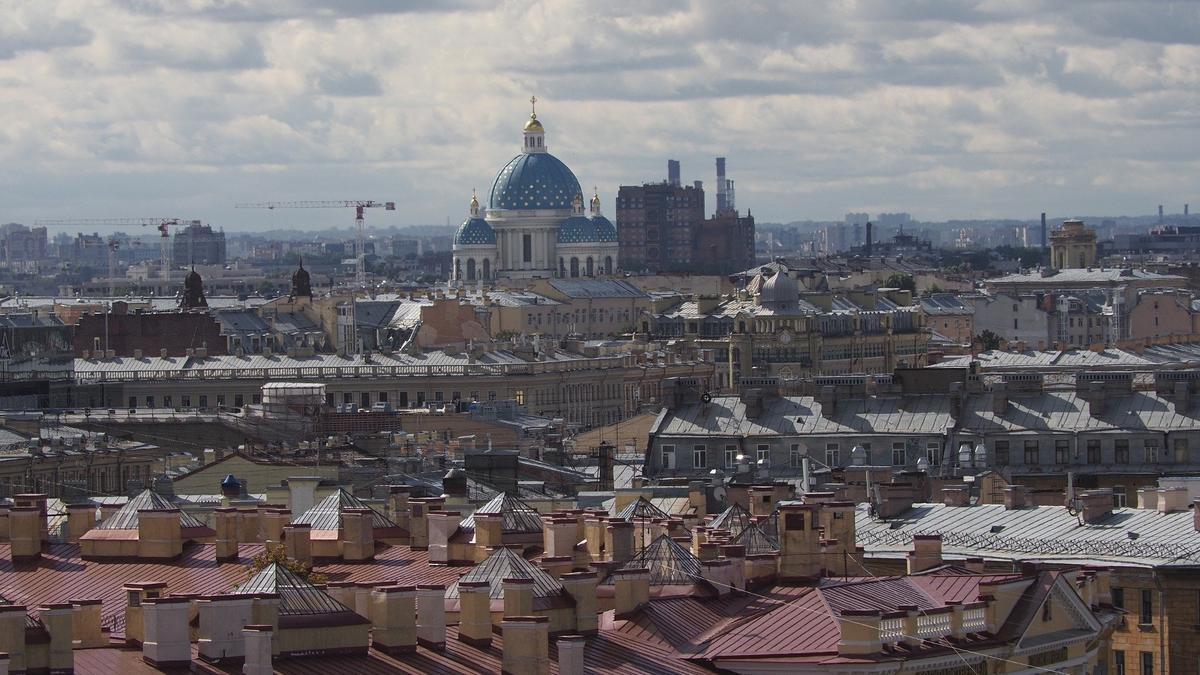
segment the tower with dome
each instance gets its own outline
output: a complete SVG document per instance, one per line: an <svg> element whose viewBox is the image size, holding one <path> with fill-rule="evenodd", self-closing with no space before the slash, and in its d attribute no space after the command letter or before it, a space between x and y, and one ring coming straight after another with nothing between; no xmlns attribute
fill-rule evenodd
<svg viewBox="0 0 1200 675"><path fill-rule="evenodd" d="M472 195L468 216L456 232L453 244L452 281L462 284L506 279L599 277L613 274L618 266L618 236L614 224L603 216L598 191L594 189L587 210L578 179L566 165L548 151L544 127L533 108L524 128L521 152L500 169L492 185L486 209L481 206L476 195Z"/></svg>

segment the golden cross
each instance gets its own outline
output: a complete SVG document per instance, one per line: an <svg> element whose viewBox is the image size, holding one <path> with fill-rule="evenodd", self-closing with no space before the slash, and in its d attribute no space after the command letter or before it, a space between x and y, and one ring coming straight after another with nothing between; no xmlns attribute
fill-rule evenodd
<svg viewBox="0 0 1200 675"><path fill-rule="evenodd" d="M531 96L530 100L531 106L531 115L536 115L536 104L537 100L536 96Z"/></svg>

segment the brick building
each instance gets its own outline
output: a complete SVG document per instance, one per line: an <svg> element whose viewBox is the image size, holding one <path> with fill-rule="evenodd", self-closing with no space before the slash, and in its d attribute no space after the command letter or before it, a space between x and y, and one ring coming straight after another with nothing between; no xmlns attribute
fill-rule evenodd
<svg viewBox="0 0 1200 675"><path fill-rule="evenodd" d="M86 314L80 317L74 327L73 344L75 356L82 356L83 352L97 353L101 350L110 350L118 357L159 356L164 349L168 356L186 356L190 350L205 349L209 355L226 355L227 340L222 336L220 323L210 314L201 312L165 312L129 313L125 303L115 302L110 313Z"/></svg>

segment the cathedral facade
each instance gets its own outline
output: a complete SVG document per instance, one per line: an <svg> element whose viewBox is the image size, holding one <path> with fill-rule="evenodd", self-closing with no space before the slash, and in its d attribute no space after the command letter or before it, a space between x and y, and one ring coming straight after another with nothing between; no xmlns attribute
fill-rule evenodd
<svg viewBox="0 0 1200 675"><path fill-rule="evenodd" d="M492 185L486 209L472 196L469 215L456 232L453 245L452 281L462 284L507 279L600 277L614 274L618 266L618 237L615 225L601 214L600 196L594 190L586 213L583 193L575 175L564 163L548 152L544 128L534 109L524 127L521 152L501 168Z"/></svg>

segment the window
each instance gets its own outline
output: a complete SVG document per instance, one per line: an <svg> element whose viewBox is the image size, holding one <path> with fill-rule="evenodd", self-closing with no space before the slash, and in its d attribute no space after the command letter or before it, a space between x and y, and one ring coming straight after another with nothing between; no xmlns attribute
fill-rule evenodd
<svg viewBox="0 0 1200 675"><path fill-rule="evenodd" d="M365 409L369 409L371 405L371 398L369 392L360 392L360 407Z"/></svg>
<svg viewBox="0 0 1200 675"><path fill-rule="evenodd" d="M523 261L527 263L532 262L532 234L524 234L522 238L523 256Z"/></svg>
<svg viewBox="0 0 1200 675"><path fill-rule="evenodd" d="M1070 459L1070 440L1060 439L1055 441L1055 463L1060 465L1069 463Z"/></svg>
<svg viewBox="0 0 1200 675"><path fill-rule="evenodd" d="M1013 320L1013 326L1014 330L1019 330L1019 319L1015 318Z"/></svg>
<svg viewBox="0 0 1200 675"><path fill-rule="evenodd" d="M827 443L826 447L825 456L826 465L830 467L840 466L840 445L837 443Z"/></svg>
<svg viewBox="0 0 1200 675"><path fill-rule="evenodd" d="M1119 587L1114 587L1111 589L1112 601L1113 606L1119 609L1124 609L1125 607L1124 589Z"/></svg>
<svg viewBox="0 0 1200 675"><path fill-rule="evenodd" d="M996 441L994 445L995 455L995 459L997 466L1006 466L1010 464L1009 441Z"/></svg>
<svg viewBox="0 0 1200 675"><path fill-rule="evenodd" d="M693 468L699 469L707 467L707 449L705 445L701 444L693 445Z"/></svg>
<svg viewBox="0 0 1200 675"><path fill-rule="evenodd" d="M661 460L662 468L667 469L675 469L675 445L661 445Z"/></svg>
<svg viewBox="0 0 1200 675"><path fill-rule="evenodd" d="M759 467L769 467L770 463L770 444L757 444L757 455L756 457Z"/></svg>
<svg viewBox="0 0 1200 675"><path fill-rule="evenodd" d="M136 396L130 396L128 400L128 407L131 409L136 409L137 405L137 400Z"/></svg>
<svg viewBox="0 0 1200 675"><path fill-rule="evenodd" d="M146 396L145 401L146 407L151 409L155 407L155 400L153 396Z"/></svg>
<svg viewBox="0 0 1200 675"><path fill-rule="evenodd" d="M1145 461L1149 463L1159 462L1161 458L1159 443L1157 439L1146 439L1143 444L1144 450Z"/></svg>
<svg viewBox="0 0 1200 675"><path fill-rule="evenodd" d="M252 393L252 404L257 405L261 403L261 393Z"/></svg>
<svg viewBox="0 0 1200 675"><path fill-rule="evenodd" d="M1123 508L1127 507L1127 492L1125 486L1115 485L1113 488L1113 495L1114 507L1119 508Z"/></svg>
<svg viewBox="0 0 1200 675"><path fill-rule="evenodd" d="M244 402L244 394L235 394L234 401L234 407L241 407Z"/></svg>
<svg viewBox="0 0 1200 675"><path fill-rule="evenodd" d="M1034 440L1027 440L1024 444L1024 463L1027 465L1036 465L1040 463L1040 445L1038 441Z"/></svg>
<svg viewBox="0 0 1200 675"><path fill-rule="evenodd" d="M1149 625L1153 623L1153 606L1152 591L1149 589L1143 589L1140 593L1139 618L1139 624L1144 625Z"/></svg>
<svg viewBox="0 0 1200 675"><path fill-rule="evenodd" d="M940 442L936 441L927 442L927 447L926 456L930 466L939 466L942 453L942 447Z"/></svg>
<svg viewBox="0 0 1200 675"><path fill-rule="evenodd" d="M1101 447L1100 442L1097 438L1092 440L1088 440L1086 445L1087 459L1088 464L1093 465L1097 465L1101 463Z"/></svg>
<svg viewBox="0 0 1200 675"><path fill-rule="evenodd" d="M163 399L163 403L164 407L169 408L173 407L173 397L169 395L164 395Z"/></svg>
<svg viewBox="0 0 1200 675"><path fill-rule="evenodd" d="M1114 675L1126 675L1126 671L1125 652L1122 650L1114 650L1113 652Z"/></svg>
<svg viewBox="0 0 1200 675"><path fill-rule="evenodd" d="M892 464L895 466L903 466L907 464L906 445L904 442L894 442L892 445Z"/></svg>
<svg viewBox="0 0 1200 675"><path fill-rule="evenodd" d="M1154 670L1153 652L1140 652L1141 675L1155 675Z"/></svg>
<svg viewBox="0 0 1200 675"><path fill-rule="evenodd" d="M796 443L790 445L789 460L789 467L797 469L803 467L803 461L804 455L801 444Z"/></svg>
<svg viewBox="0 0 1200 675"><path fill-rule="evenodd" d="M1174 461L1177 463L1187 463L1189 460L1188 445L1188 440L1185 438L1176 438L1173 443L1174 451Z"/></svg>
<svg viewBox="0 0 1200 675"><path fill-rule="evenodd" d="M218 407L222 407L226 405L226 398L224 394L218 394L216 400L216 404ZM331 398L330 401L331 403Z"/></svg>
<svg viewBox="0 0 1200 675"><path fill-rule="evenodd" d="M1129 464L1129 443L1127 439L1118 439L1114 441L1114 461L1118 464Z"/></svg>
<svg viewBox="0 0 1200 675"><path fill-rule="evenodd" d="M727 468L733 468L737 466L738 446L736 445L726 445L724 451L724 466Z"/></svg>

